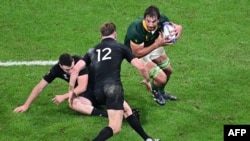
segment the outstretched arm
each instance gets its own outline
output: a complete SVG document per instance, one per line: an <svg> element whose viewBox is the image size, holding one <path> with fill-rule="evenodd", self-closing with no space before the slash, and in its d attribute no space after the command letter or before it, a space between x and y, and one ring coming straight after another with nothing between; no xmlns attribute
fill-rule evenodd
<svg viewBox="0 0 250 141"><path fill-rule="evenodd" d="M131 64L138 69L138 70L142 76L144 78L145 82L149 87L148 89L151 91L152 90L150 82L150 78L148 72L144 66L138 58L134 58L133 60L132 58Z"/></svg>
<svg viewBox="0 0 250 141"><path fill-rule="evenodd" d="M36 98L48 84L48 82L43 79L34 87L29 96L23 105L20 106L15 108L13 112L24 112L28 110L29 108L29 107Z"/></svg>

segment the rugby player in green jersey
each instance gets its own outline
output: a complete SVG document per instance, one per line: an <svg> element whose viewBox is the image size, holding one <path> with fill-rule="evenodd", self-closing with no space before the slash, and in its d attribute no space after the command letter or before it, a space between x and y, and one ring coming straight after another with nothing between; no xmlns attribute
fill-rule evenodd
<svg viewBox="0 0 250 141"><path fill-rule="evenodd" d="M151 79L152 93L156 102L161 105L165 105L167 99L171 100L175 100L178 98L168 93L164 90L167 83L168 82L173 71L173 69L170 64L170 60L165 51L163 46L168 46L174 44L169 39L163 38L162 33L162 26L164 22L168 22L172 23L175 29L172 34L176 34L176 40L179 40L182 30L182 26L174 23L170 21L168 17L160 13L159 9L155 6L151 5L144 11L144 16L132 22L128 27L124 42L126 46L130 48L133 54L141 60L144 64L148 70ZM141 83L146 84L144 80Z"/></svg>

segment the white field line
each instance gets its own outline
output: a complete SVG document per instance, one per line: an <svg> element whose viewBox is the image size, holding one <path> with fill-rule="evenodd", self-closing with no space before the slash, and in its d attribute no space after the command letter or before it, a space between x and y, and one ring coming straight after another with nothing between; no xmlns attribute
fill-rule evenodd
<svg viewBox="0 0 250 141"><path fill-rule="evenodd" d="M11 61L1 62L0 60L0 66L6 66L4 67L11 66L19 66L24 65L28 66L35 65L53 65L57 63L59 61L50 60L46 61L42 60L37 60L33 61Z"/></svg>

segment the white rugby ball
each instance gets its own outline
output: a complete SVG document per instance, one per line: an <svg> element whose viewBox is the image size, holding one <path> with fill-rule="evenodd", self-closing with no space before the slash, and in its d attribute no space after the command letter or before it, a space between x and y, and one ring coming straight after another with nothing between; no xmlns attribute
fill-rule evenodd
<svg viewBox="0 0 250 141"><path fill-rule="evenodd" d="M173 33L174 29L174 27L172 23L168 22L164 22L162 26L163 26L163 30L162 34L163 32L163 36L166 40L170 40L170 42L174 43L176 40L176 34Z"/></svg>

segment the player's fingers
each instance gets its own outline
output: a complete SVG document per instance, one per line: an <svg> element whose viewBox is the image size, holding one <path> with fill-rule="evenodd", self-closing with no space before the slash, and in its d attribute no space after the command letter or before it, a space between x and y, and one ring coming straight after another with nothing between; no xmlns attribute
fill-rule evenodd
<svg viewBox="0 0 250 141"><path fill-rule="evenodd" d="M14 111L15 113L22 112L22 110L20 109L15 109Z"/></svg>
<svg viewBox="0 0 250 141"><path fill-rule="evenodd" d="M16 113L16 112L19 110L15 109L12 111Z"/></svg>
<svg viewBox="0 0 250 141"><path fill-rule="evenodd" d="M56 98L53 98L52 100L54 104L57 104L57 102Z"/></svg>

